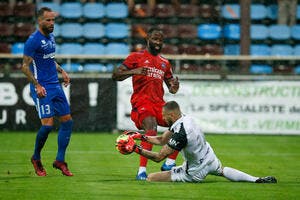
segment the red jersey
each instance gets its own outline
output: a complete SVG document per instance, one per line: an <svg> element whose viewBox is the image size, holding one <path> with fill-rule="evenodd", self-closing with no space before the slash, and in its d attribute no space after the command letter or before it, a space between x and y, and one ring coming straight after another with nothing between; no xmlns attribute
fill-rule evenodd
<svg viewBox="0 0 300 200"><path fill-rule="evenodd" d="M144 75L133 75L132 77L133 93L131 97L131 103L133 107L139 105L139 101L141 103L145 101L150 101L154 103L159 103L164 102L163 95L164 97L164 92L163 83L164 81L173 77L171 66L168 60L164 58L159 55L155 56L151 54L146 50L132 53L124 60L123 65L130 69L138 68L140 67L144 67L148 68L148 72L146 76Z"/></svg>

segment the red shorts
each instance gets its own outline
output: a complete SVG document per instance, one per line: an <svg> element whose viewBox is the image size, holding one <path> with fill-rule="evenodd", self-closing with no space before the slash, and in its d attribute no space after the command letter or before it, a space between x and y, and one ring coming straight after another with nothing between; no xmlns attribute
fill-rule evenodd
<svg viewBox="0 0 300 200"><path fill-rule="evenodd" d="M135 124L138 129L142 129L142 123L145 118L151 116L155 117L158 125L165 127L167 127L168 126L162 117L162 107L163 107L165 103L159 103L146 102L142 103L137 106L133 107L132 111L131 112L131 118L132 120Z"/></svg>

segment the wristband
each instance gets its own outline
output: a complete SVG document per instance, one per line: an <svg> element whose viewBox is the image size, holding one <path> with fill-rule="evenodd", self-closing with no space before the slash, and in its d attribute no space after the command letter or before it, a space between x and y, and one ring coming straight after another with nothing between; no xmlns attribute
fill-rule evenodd
<svg viewBox="0 0 300 200"><path fill-rule="evenodd" d="M135 145L134 148L134 152L138 154L141 154L141 152L143 148L139 145Z"/></svg>
<svg viewBox="0 0 300 200"><path fill-rule="evenodd" d="M146 142L147 140L147 136L146 135L142 135L141 137L141 141L142 141Z"/></svg>

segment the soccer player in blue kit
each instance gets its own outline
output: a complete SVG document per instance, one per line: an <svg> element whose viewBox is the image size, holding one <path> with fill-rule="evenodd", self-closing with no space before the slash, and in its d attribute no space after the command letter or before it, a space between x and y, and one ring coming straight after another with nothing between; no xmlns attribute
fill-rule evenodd
<svg viewBox="0 0 300 200"><path fill-rule="evenodd" d="M22 71L26 76L30 83L30 87L31 95L35 104L41 122L41 126L37 134L35 144L34 153L31 159L35 171L38 176L45 176L47 175L46 171L41 162L41 151L48 137L48 135L54 127L54 116L59 116L60 125L58 133L58 149L56 159L53 163L53 167L62 171L62 174L68 176L74 176L69 170L65 161L65 153L70 140L73 122L70 112L70 107L58 78L58 72L61 73L64 82L64 86L68 86L70 82L70 79L68 75L55 60L55 41L52 33L54 29L54 25L56 13L49 8L44 7L37 11L38 29L33 33L32 33L26 42L24 48Z"/></svg>

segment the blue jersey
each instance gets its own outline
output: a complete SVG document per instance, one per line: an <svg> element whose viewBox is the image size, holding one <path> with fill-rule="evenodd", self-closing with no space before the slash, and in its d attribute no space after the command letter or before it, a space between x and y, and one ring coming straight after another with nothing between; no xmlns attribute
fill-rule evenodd
<svg viewBox="0 0 300 200"><path fill-rule="evenodd" d="M70 114L70 108L64 93L60 84L59 83L55 60L55 42L53 34L51 33L47 37L42 34L38 29L29 37L25 44L24 51L24 55L34 58L30 66L30 69L39 84L45 88L47 92L46 96L42 98L39 98L36 93L35 88L31 82L31 95L34 101L40 118L46 118L56 116L61 116L65 115Z"/></svg>
<svg viewBox="0 0 300 200"><path fill-rule="evenodd" d="M33 58L33 61L30 66L30 69L39 84L46 88L51 88L56 87L59 83L58 76L56 68L55 59L55 41L54 37L52 33L49 34L49 36L45 36L37 29L34 33L32 33L26 42L24 48L24 55L28 56ZM33 86L31 83L31 89Z"/></svg>

